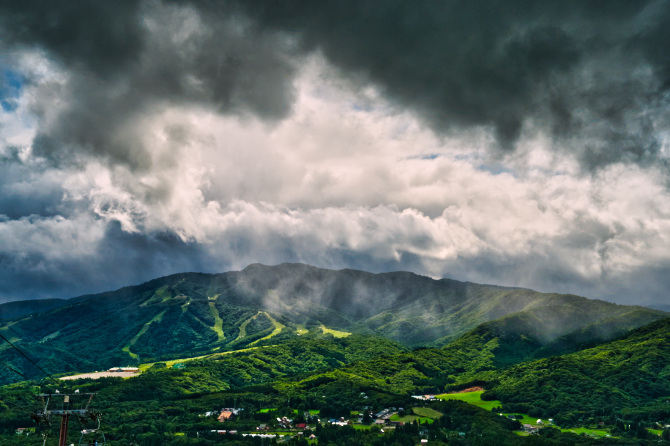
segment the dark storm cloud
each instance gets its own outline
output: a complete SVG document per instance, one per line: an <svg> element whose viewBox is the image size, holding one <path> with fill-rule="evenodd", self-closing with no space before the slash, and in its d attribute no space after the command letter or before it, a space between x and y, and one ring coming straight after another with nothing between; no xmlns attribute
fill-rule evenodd
<svg viewBox="0 0 670 446"><path fill-rule="evenodd" d="M665 253L651 253L665 242L666 190L638 191L645 177L668 175L649 167L665 161L663 135L670 135L670 5L664 1L366 1L87 1L47 2L13 0L0 2L0 68L12 67L0 74L1 118L27 132L6 141L30 140L32 151L0 147L0 299L63 296L110 289L178 271L225 271L256 262L300 261L326 267L351 267L375 271L406 269L464 279L637 300L609 289L632 290L638 273L644 280L640 300L667 300ZM322 129L285 121L293 133L291 141L236 135L218 115L261 119L247 126L250 134L290 116L302 84L341 82L344 76L350 82L342 91L373 85L383 98L376 103L389 120L388 103L415 116L437 133L463 142L459 150L480 149L466 130L484 128L494 136L493 158L482 161L481 171L503 174L498 177L468 171L464 163L447 163L448 153L423 156L412 146L433 144L432 137L398 146L411 159L442 167L434 172L407 164L387 170L385 153L336 119L357 109L342 107ZM552 179L512 178L519 159L501 159L538 134L556 151L576 158L592 176ZM628 183L600 201L585 190L605 176L603 190L612 190L612 177ZM334 159L361 179L352 180L327 164ZM311 64L322 64L321 55L330 63L317 78L309 73ZM619 247L621 260L607 260L607 244ZM375 131L379 115L356 122ZM313 98L318 113L335 98ZM323 191L311 189L310 175L323 179ZM581 213L602 219L598 225L585 225ZM523 206L532 194L542 195L535 206ZM515 164L492 170L487 167L512 160ZM621 225L625 239L611 231ZM35 120L24 124L21 112ZM312 138L315 146L298 147ZM378 161L379 170L365 167ZM659 198L646 205L647 195ZM611 166L621 161L635 165Z"/></svg>
<svg viewBox="0 0 670 446"><path fill-rule="evenodd" d="M667 91L670 86L669 30L670 8L665 2L593 1L537 2L407 1L364 1L310 2L290 0L257 2L62 2L6 1L0 9L2 34L6 43L43 49L72 75L69 83L55 94L65 103L57 120L40 130L34 146L38 152L64 161L80 150L143 168L152 162L130 128L138 116L169 104L202 104L225 113L251 113L267 119L281 118L289 113L293 99L291 83L296 67L291 41L297 41L302 52L321 51L333 65L381 87L387 96L416 111L439 133L466 126L491 126L502 151L513 150L526 125L549 132L557 139L556 149L570 149L590 170L619 161L646 163L656 160L659 153L658 129L668 129L667 117L658 110L668 106ZM44 114L48 103L37 104L37 112Z"/></svg>
<svg viewBox="0 0 670 446"><path fill-rule="evenodd" d="M184 242L168 233L141 234L124 232L116 222L111 222L106 225L104 236L95 244L92 254L74 255L60 255L52 256L53 253L27 250L20 256L0 252L0 268L3 272L0 276L0 302L51 297L66 298L92 292L101 292L143 282L166 274L189 271L218 272L218 267L228 266L220 262L216 264L217 268L212 268L213 262L199 244Z"/></svg>
<svg viewBox="0 0 670 446"><path fill-rule="evenodd" d="M64 4L33 2L13 2L0 5L0 33L13 49L39 49L69 76L65 82L41 83L32 107L35 114L41 118L34 144L35 153L62 163L72 161L77 153L83 152L136 168L149 168L152 160L140 140L137 124L141 117L169 106L207 106L220 113L253 114L270 121L288 114L293 98L292 79L294 68L286 41L264 32L224 4L214 12L199 16L189 5L166 5L150 1L145 3L71 2Z"/></svg>
<svg viewBox="0 0 670 446"><path fill-rule="evenodd" d="M654 114L654 107L668 107L667 91L670 86L670 59L667 49L670 44L670 7L667 2L593 1L533 2L522 1L484 2L461 1L378 2L352 0L335 2L267 1L261 9L255 1L249 13L268 26L296 33L305 50L320 49L331 62L348 72L355 72L382 86L387 95L416 110L439 132L460 126L493 126L501 149L511 150L527 122L542 127L570 147L589 169L619 161L648 162L657 158L659 146L655 133L659 126L668 129L667 116Z"/></svg>
<svg viewBox="0 0 670 446"><path fill-rule="evenodd" d="M140 2L135 0L119 2L93 1L45 2L37 0L7 0L0 5L0 35L4 41L30 46L36 45L44 49L74 68L83 68L94 72L99 75L106 76L127 68L128 64L139 54L142 40L139 11Z"/></svg>

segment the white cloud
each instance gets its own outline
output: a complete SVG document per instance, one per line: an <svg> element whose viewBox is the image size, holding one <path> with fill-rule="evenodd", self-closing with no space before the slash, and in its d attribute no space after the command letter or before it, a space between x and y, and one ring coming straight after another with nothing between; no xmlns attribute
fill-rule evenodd
<svg viewBox="0 0 670 446"><path fill-rule="evenodd" d="M37 252L45 261L60 256L93 258L106 236L106 223L118 222L124 232L138 234L175 233L185 243L199 245L213 263L240 268L251 262L302 261L328 267L346 267L349 254L367 259L372 270L398 266L435 276L452 273L456 278L610 296L621 300L609 279L670 261L670 198L661 171L616 163L589 176L578 175L576 159L547 149L548 138L537 132L526 136L517 153L503 160L488 157L486 148L493 140L487 128L477 128L439 138L409 113L395 109L373 87L345 81L318 57L307 63L296 83L297 98L292 115L275 125L219 113L204 106L166 105L124 124L122 138L134 138L149 159L139 170L82 155L78 167L46 167L42 175L58 173L64 194L56 216L0 220L0 254L16 256ZM42 87L30 91L31 100L41 104L46 94ZM504 162L505 169L490 168Z"/></svg>

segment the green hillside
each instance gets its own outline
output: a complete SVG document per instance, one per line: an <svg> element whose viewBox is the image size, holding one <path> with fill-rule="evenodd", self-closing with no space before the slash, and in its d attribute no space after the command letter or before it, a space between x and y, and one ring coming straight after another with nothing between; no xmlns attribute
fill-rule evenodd
<svg viewBox="0 0 670 446"><path fill-rule="evenodd" d="M399 342L407 346L447 344L482 323L496 320L476 334L499 345L487 344L492 356L487 367L511 364L531 358L567 352L603 341L667 315L660 311L620 305L575 296L539 293L530 290L473 284L444 279L436 280L405 272L375 274L351 270L332 271L299 264L283 264L276 266L251 265L242 271L219 274L184 273L161 278L139 285L101 294L85 296L58 303L59 307L27 315L34 305L23 306L19 317L0 324L0 333L15 342L40 361L42 366L54 373L99 370L111 367L187 357L280 343L311 330L342 335L349 333L371 334ZM5 344L0 347L0 359L28 377L37 377L39 372ZM0 382L15 381L22 378L8 369L0 369Z"/></svg>
<svg viewBox="0 0 670 446"><path fill-rule="evenodd" d="M632 331L621 338L571 354L524 362L507 368L496 365L497 338L488 339L480 334L491 333L489 323L475 329L443 348L425 348L413 350L384 338L356 334L337 338L318 329L286 340L279 344L253 347L227 354L212 353L202 358L181 362L181 369L165 363L154 363L138 377L125 380L118 378L73 381L60 384L60 391L96 392L94 408L104 413L103 427L110 445L133 444L256 445L250 437L210 437L211 430L233 429L252 434L261 423L268 423L276 431L294 437L287 444L300 445L298 431L279 427L276 418L286 416L307 422L324 445L414 445L427 438L432 444L509 445L657 445L665 433L659 425L670 424L670 345L670 319L662 320ZM18 438L13 431L17 426L33 426L28 413L41 405L32 395L55 390L53 382L44 380L0 387L0 444L41 444L41 436ZM550 427L533 436L521 436L520 424L497 412L529 414L537 418L553 418L564 428L574 426L574 432L605 432L613 438L592 439L584 434L564 433ZM380 430L360 422L350 413L376 412L389 407L402 408L404 414L416 413L427 419L395 414L392 420L421 420L424 424ZM486 387L483 398L489 402L419 401L410 395L442 392L474 385ZM235 420L220 424L214 417L202 418L207 411L219 412L223 406L245 409ZM352 418L353 427L330 426L325 420L331 417ZM258 330L267 330L268 322L259 321ZM37 426L41 433L49 429L45 426Z"/></svg>
<svg viewBox="0 0 670 446"><path fill-rule="evenodd" d="M0 320L8 320L17 318L31 314L47 311L51 309L60 307L68 304L68 301L64 299L44 299L40 300L28 300L11 302L0 304Z"/></svg>
<svg viewBox="0 0 670 446"><path fill-rule="evenodd" d="M670 413L670 319L664 319L633 331L619 340L574 353L520 364L503 371L486 375L492 388L484 397L501 400L507 410L525 412L537 417L554 417L566 424L578 423L581 418L595 414L607 415L625 408L632 410L637 407L658 404L666 408L666 414Z"/></svg>

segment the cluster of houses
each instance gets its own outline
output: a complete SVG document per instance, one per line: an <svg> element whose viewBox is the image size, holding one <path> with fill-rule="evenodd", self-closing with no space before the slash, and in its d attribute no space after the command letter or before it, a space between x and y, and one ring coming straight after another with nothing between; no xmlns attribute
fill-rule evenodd
<svg viewBox="0 0 670 446"><path fill-rule="evenodd" d="M412 398L424 401L432 401L436 399L436 396L431 394L427 395L413 395L411 396Z"/></svg>
<svg viewBox="0 0 670 446"><path fill-rule="evenodd" d="M538 433L539 429L537 426L534 426L530 424L523 424L523 428L524 432L534 434Z"/></svg>
<svg viewBox="0 0 670 446"><path fill-rule="evenodd" d="M344 426L351 425L353 424L351 420L347 420L343 417L342 417L338 419L334 418L328 420L329 423L333 425Z"/></svg>
<svg viewBox="0 0 670 446"><path fill-rule="evenodd" d="M18 428L15 430L15 434L18 435L30 435L31 433L35 433L35 428L33 427L31 428Z"/></svg>
<svg viewBox="0 0 670 446"><path fill-rule="evenodd" d="M405 425L400 421L392 421L391 417L398 412L402 412L403 408L390 407L373 414L369 407L364 408L370 414L374 424L380 427L395 427ZM278 428L286 430L296 430L303 431L309 428L306 422L302 422L294 423L293 420L286 417L276 418ZM206 412L203 416L217 416L218 422L224 422L238 415L242 408L224 408L217 412ZM554 425L554 419L548 419L546 423L541 419L538 419L535 424L523 424L523 431L530 434L535 434L539 432L539 428L544 425ZM245 435L258 436L261 438L269 438L274 437L274 434L262 434L271 429L270 425L263 423L256 427L257 434L242 434ZM333 425L343 426L352 425L352 421L342 417L329 419L327 422ZM413 395L415 399L430 400L435 399L435 395ZM221 434L237 434L237 430L213 430L210 432L215 432ZM506 415L501 413L500 416L505 416L510 419L516 419L516 415ZM357 421L362 423L362 415ZM305 416L309 416L309 412L305 412ZM297 433L302 436L302 431Z"/></svg>
<svg viewBox="0 0 670 446"><path fill-rule="evenodd" d="M219 411L211 411L207 412L200 416L204 417L217 416L217 420L220 422L224 422L234 417L239 415L239 412L245 410L242 408L224 408Z"/></svg>
<svg viewBox="0 0 670 446"><path fill-rule="evenodd" d="M544 421L541 419L537 419L535 425L529 424L523 424L523 428L524 432L532 434L535 434L539 432L539 427L545 425ZM554 420L549 418L546 424L549 425L554 425ZM514 416L508 416L508 418Z"/></svg>
<svg viewBox="0 0 670 446"><path fill-rule="evenodd" d="M303 430L307 429L307 424L303 422L293 424L293 420L289 419L286 417L276 418L277 422L279 428L286 429L298 429ZM269 430L269 426L266 424L261 424L255 429L260 430Z"/></svg>
<svg viewBox="0 0 670 446"><path fill-rule="evenodd" d="M278 424L279 427L285 429L293 429L304 430L308 429L308 425L305 423L297 423L293 424L291 420L285 417L277 418ZM248 435L253 437L268 438L274 438L276 434L243 434L244 437ZM270 426L266 424L261 424L255 429L258 431L266 431L270 430ZM309 437L310 441L316 439L316 435L312 434ZM304 432L297 432L297 436L302 436ZM278 436L283 437L283 434Z"/></svg>
<svg viewBox="0 0 670 446"><path fill-rule="evenodd" d="M380 426L402 426L406 423L399 421L391 421L391 417L399 411L401 412L405 409L401 408L389 407L391 408L386 408L375 414L374 415L374 424Z"/></svg>

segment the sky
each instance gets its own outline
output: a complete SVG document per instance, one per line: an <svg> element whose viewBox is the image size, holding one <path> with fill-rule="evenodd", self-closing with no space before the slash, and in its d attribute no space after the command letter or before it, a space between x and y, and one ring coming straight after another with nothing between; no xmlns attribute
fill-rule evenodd
<svg viewBox="0 0 670 446"><path fill-rule="evenodd" d="M73 296L119 288L177 272L239 270L252 263L300 262L333 269L352 268L375 272L406 270L428 276L576 294L627 304L670 306L670 60L670 4L666 1L430 1L177 1L139 0L119 2L11 0L0 3L0 301Z"/></svg>

